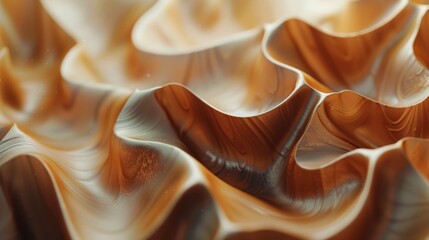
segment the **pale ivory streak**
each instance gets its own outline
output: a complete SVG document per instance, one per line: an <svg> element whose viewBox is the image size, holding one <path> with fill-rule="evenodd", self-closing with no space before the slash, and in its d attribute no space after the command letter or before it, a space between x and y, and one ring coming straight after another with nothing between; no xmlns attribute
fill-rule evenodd
<svg viewBox="0 0 429 240"><path fill-rule="evenodd" d="M426 1L362 0L271 0L262 2L254 0L115 0L111 1L33 0L0 1L0 238L63 239L401 239L428 239L429 193L428 143L429 127L428 15Z"/></svg>

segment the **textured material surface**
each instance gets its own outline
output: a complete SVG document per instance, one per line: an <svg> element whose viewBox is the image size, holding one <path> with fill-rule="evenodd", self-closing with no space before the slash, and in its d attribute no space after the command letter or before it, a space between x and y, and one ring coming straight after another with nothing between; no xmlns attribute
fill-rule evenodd
<svg viewBox="0 0 429 240"><path fill-rule="evenodd" d="M0 0L0 239L388 239L429 239L429 22L428 1L374 0L265 0Z"/></svg>

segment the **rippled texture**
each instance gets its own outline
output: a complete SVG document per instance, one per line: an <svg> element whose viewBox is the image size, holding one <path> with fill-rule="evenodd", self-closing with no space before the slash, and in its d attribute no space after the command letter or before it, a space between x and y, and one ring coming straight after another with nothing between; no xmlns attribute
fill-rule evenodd
<svg viewBox="0 0 429 240"><path fill-rule="evenodd" d="M0 0L0 239L422 239L429 238L429 149L429 20L428 1L382 0L345 1L341 0L110 0Z"/></svg>

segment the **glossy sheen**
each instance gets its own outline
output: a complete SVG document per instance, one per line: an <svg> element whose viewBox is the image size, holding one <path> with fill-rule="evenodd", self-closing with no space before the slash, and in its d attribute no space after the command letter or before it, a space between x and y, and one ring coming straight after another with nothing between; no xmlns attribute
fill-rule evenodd
<svg viewBox="0 0 429 240"><path fill-rule="evenodd" d="M341 0L123 0L24 0L0 1L0 239L295 239L429 239L429 139L429 14L426 1L378 0L345 1Z"/></svg>

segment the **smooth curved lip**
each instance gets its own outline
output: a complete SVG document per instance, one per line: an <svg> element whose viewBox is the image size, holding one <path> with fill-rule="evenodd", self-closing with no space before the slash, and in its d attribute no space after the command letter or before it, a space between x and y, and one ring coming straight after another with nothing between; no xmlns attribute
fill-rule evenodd
<svg viewBox="0 0 429 240"><path fill-rule="evenodd" d="M70 217L68 208L59 189L58 183L55 179L52 169L48 167L46 163L40 159L41 155L39 151L31 151L25 154L31 156L41 163L46 170L53 185L56 197L57 197L59 206L60 206L62 215L65 223L67 227L67 231L71 238L75 239L79 238L74 224ZM17 132L20 137L31 138L23 132L20 129L17 124L13 124L8 131L4 138L0 140L0 144L6 139L8 139L13 132ZM5 163L24 154L21 153L19 154L15 152L5 161L0 161L0 167ZM27 143L27 146L37 149L41 146L35 146ZM5 151L7 151L11 148L6 148Z"/></svg>
<svg viewBox="0 0 429 240"><path fill-rule="evenodd" d="M272 57L268 50L270 45L270 41L272 40L273 32L276 32L285 26L288 22L293 21L298 21L314 29L322 34L332 37L345 39L349 38L353 38L363 36L383 27L387 23L391 21L402 11L406 8L412 6L412 4L406 4L401 7L396 9L397 10L390 14L389 18L385 18L382 22L358 32L348 33L338 33L330 31L327 31L320 27L304 19L300 18L291 18L284 20L280 20L275 23L265 25L265 31L262 42L262 47L263 51L266 56L270 61L275 63L280 66L290 69L301 74L306 73L301 70L297 68L290 65L284 63ZM395 107L399 107L392 104L386 103L381 103L377 100L364 95L361 93L350 89L346 89L338 91L326 92L326 93L312 87L304 77L304 81L308 84L307 85L325 97L329 95L335 94L339 94L343 92L350 91L374 102L378 102L384 106ZM424 101L429 95L429 91L424 98L418 101L411 103L407 105L400 105L399 108L413 106L418 104ZM414 10L418 11L420 14L425 12L420 8L414 8ZM316 77L315 80L316 81L324 86L326 86L317 79ZM415 43L415 39L417 34L415 34L414 39L414 45ZM427 8L429 9L429 5Z"/></svg>
<svg viewBox="0 0 429 240"><path fill-rule="evenodd" d="M187 49L188 48L179 49L181 48L175 49L174 48L168 49L156 48L148 46L139 42L137 34L141 34L136 32L137 27L133 28L132 33L132 41L136 48L142 52L159 56L166 56L170 57L184 55L188 55L206 51L222 45L236 42L253 37L259 34L263 28L262 26L260 27L251 29L236 33L221 39L213 41L209 43ZM137 21L136 25L140 23Z"/></svg>
<svg viewBox="0 0 429 240"><path fill-rule="evenodd" d="M306 81L302 72L291 66L282 63L272 58L262 44L261 49L263 57L271 64L275 67L283 68L287 71L290 71L296 74L296 78L289 81L295 81L295 86L293 90L280 102L263 111L254 114L244 115L236 114L226 111L221 110L209 102L196 91L181 83L173 82L165 84L161 86L156 86L146 89L135 89L134 92L139 91L155 91L166 86L172 85L176 85L186 89L190 93L206 105L220 113L230 116L235 117L254 117L258 116L263 115L277 108L278 106L283 104L291 98L300 88L305 87L304 81ZM96 82L76 82L72 79L64 78L65 82L73 84L81 84L86 86L97 87L102 87L108 89L121 89L129 94L131 90L125 87L111 85L107 85L102 83ZM62 75L67 70L65 70L73 59L74 55L82 46L78 44L71 48L64 58L60 70ZM246 40L252 37L254 37L261 33L259 30L256 32L252 32L252 34L238 36L236 39L237 41ZM226 45L231 44L232 43L228 41L229 42L224 42L220 45L214 46L221 48ZM213 48L208 48L200 51L208 51Z"/></svg>
<svg viewBox="0 0 429 240"><path fill-rule="evenodd" d="M272 24L267 24L264 29L265 29L265 33L264 33L262 41L261 46L262 51L267 60L274 64L278 66L296 73L297 74L299 79L303 81L309 87L316 92L321 95L322 99L332 93L326 93L321 91L314 88L309 84L304 76L304 72L301 70L297 68L290 65L284 63L272 57L268 50L269 42L270 39L272 35L271 33L277 30L278 28L283 26L284 22L282 22L282 23L278 25ZM320 83L317 79L314 80ZM322 83L321 84L324 86Z"/></svg>
<svg viewBox="0 0 429 240"><path fill-rule="evenodd" d="M139 41L140 39L144 37L144 31L141 31L168 5L169 1L165 0L157 1L154 6L138 19L132 30L132 43L140 50L146 53L157 55L175 56L195 53L204 51L229 42L238 41L242 39L259 33L262 29L268 25L273 25L277 28L282 26L286 21L296 20L300 21L312 27L325 34L335 37L345 38L363 35L380 28L388 22L392 20L396 15L408 6L413 4L406 1L401 1L399 5L394 7L394 10L390 11L388 15L384 16L382 20L363 29L358 31L347 33L343 33L329 30L312 23L299 16L287 17L282 17L270 23L261 24L260 26L234 33L217 40L211 41L208 43L202 44L192 47L167 48L159 47L151 47Z"/></svg>
<svg viewBox="0 0 429 240"><path fill-rule="evenodd" d="M311 21L305 19L305 18L297 16L290 18L286 18L280 19L272 23L274 26L274 28L280 28L285 25L289 21L299 21L309 26L326 35L339 38L345 38L356 37L367 34L376 30L383 27L387 23L391 21L402 11L409 6L414 6L406 1L400 1L401 4L397 4L400 6L394 6L394 10L390 11L388 15L383 16L382 20L370 25L362 30L349 32L342 32L330 30L328 28L319 26Z"/></svg>
<svg viewBox="0 0 429 240"><path fill-rule="evenodd" d="M22 138L29 139L34 143L27 142L23 143L28 147L31 147L33 151L30 151L26 154L17 151L13 151L13 148L6 148L0 151L0 155L9 150L12 153L5 160L0 157L0 168L6 163L20 156L26 155L30 156L39 161L47 172L51 182L53 185L56 197L58 201L64 221L67 227L67 232L72 239L79 239L79 232L76 228L75 223L70 215L70 211L63 196L59 186L59 181L55 178L53 173L56 172L41 158L50 158L52 157L41 152L47 152L54 154L55 149L43 146L35 139L29 136L22 131L17 124L11 124L5 136L0 141L0 146L5 140L14 138L10 135L15 135ZM174 146L158 142L138 141L131 138L125 137L118 134L114 130L115 137L126 141L138 143L150 143L165 147L170 147L171 149L180 150L180 149ZM164 212L164 216L156 219L159 224L153 224L152 228L156 229L161 222L166 218L167 218L169 213L174 206L174 204L169 204ZM187 190L187 188L181 188L174 196L172 202L175 203L179 200L182 192ZM194 174L199 173L196 169L196 162L188 161L189 166ZM206 178L199 178L198 181L205 183ZM187 181L195 181L195 178ZM189 156L186 152L181 153Z"/></svg>
<svg viewBox="0 0 429 240"><path fill-rule="evenodd" d="M112 90L113 89L129 93L133 91L128 88L119 86L117 86L110 84L105 84L101 82L91 82L75 81L74 79L70 79L64 78L66 70L71 64L74 60L75 54L79 51L85 46L78 43L77 44L72 47L71 47L62 60L61 64L60 65L60 73L62 78L67 84L78 85L97 88L106 89Z"/></svg>
<svg viewBox="0 0 429 240"><path fill-rule="evenodd" d="M310 127L314 119L315 114L320 107L323 103L326 97L333 95L340 95L345 93L349 93L354 94L366 100L384 107L395 109L404 109L422 104L425 101L429 99L429 93L424 99L417 103L407 106L400 106L400 107L392 105L384 104L372 99L357 92L350 90L342 90L342 91L325 94L322 95L317 105L314 107L313 112L304 131L304 134L300 137L295 146L294 156L297 161L296 162L300 167L306 169L311 170L323 168L331 165L345 158L355 154L365 154L368 152L384 152L387 150L396 149L400 149L404 142L408 141L408 139L412 139L424 141L429 141L425 138L413 137L403 137L394 143L377 147L373 149L360 147L347 152L336 157L330 160L328 163L316 168L309 167L305 165L299 160L300 158L298 149L300 145L302 140L308 135L307 131Z"/></svg>
<svg viewBox="0 0 429 240"><path fill-rule="evenodd" d="M137 93L143 93L148 92L153 93L158 90L162 89L169 86L178 86L185 89L188 93L194 96L199 101L203 102L205 106L206 106L218 113L224 115L236 118L251 118L261 116L273 111L278 108L278 106L284 104L290 100L297 92L301 88L305 86L299 77L295 82L295 87L293 91L280 102L278 104L271 106L268 110L261 111L255 114L234 114L234 113L222 110L209 102L203 97L195 91L191 89L187 86L183 84L174 82L165 84L164 85L142 90L138 89L134 90L130 97Z"/></svg>
<svg viewBox="0 0 429 240"><path fill-rule="evenodd" d="M162 56L162 55L171 56L185 55L204 51L224 44L242 40L256 35L260 33L262 26L239 32L209 43L194 47L190 48L173 48L167 49L150 47L143 44L138 40L144 36L144 32L138 32L138 30L144 29L150 22L154 18L168 5L169 1L164 0L160 0L155 3L153 7L148 10L145 14L140 17L134 25L132 31L131 36L132 42L136 47L138 49L146 53Z"/></svg>
<svg viewBox="0 0 429 240"><path fill-rule="evenodd" d="M316 170L325 168L330 166L351 156L360 155L366 158L371 159L378 159L382 154L392 150L399 150L404 152L403 146L406 142L410 141L414 141L425 142L429 144L429 139L424 138L412 137L404 137L394 143L378 147L373 149L363 148L357 148L350 151L346 153L342 154L337 157L331 159L328 163L319 165L316 167L311 167L301 162L298 152L296 150L294 156L296 160L296 164L302 168L308 170ZM297 148L301 141L301 138L295 147Z"/></svg>
<svg viewBox="0 0 429 240"><path fill-rule="evenodd" d="M185 85L181 83L173 82L165 84L161 86L156 86L146 89L135 89L132 93L130 89L123 87L118 87L111 85L107 85L102 83L94 82L76 82L71 79L64 78L64 82L71 84L77 84L86 86L91 87L99 87L107 89L120 89L129 94L128 98L136 92L153 92L166 86L179 86L185 89L199 100L209 107L218 112L222 114L234 117L244 117L242 118L250 117L254 117L258 116L263 115L277 108L278 106L283 104L291 98L300 88L304 87L304 78L301 72L293 71L287 64L285 67L273 62L269 62L274 65L278 65L278 67L282 67L292 71L297 74L297 78L289 80L295 82L295 86L293 91L280 102L278 104L271 106L268 110L261 111L256 114L251 114L247 115L243 114L236 114L226 111L221 110L209 102L203 97L195 91ZM61 72L65 71L65 67L67 67L69 61L72 61L72 53L78 50L79 45L77 45L71 49L64 59L61 65Z"/></svg>
<svg viewBox="0 0 429 240"><path fill-rule="evenodd" d="M321 28L301 18L290 18L286 20L279 20L278 22L270 24L266 24L262 42L262 50L266 58L277 65L290 70L296 72L301 76L303 76L304 72L297 68L290 65L284 63L272 57L268 50L273 32L277 31L284 26L287 22L296 20L301 22L313 28L323 34L333 37L344 38L348 38L361 36L369 33L384 26L388 22L392 20L400 12L412 4L408 5L406 4L393 13L391 15L387 20L380 23L376 25L361 31L353 33L332 33L329 31L325 31ZM322 96L321 103L325 97L332 95L341 94L345 92L350 92L359 96L366 99L379 104L385 106L392 108L404 108L413 106L417 105L426 100L429 96L429 91L426 96L418 101L415 102L408 105L402 105L398 106L393 104L386 103L382 103L377 100L364 95L361 93L353 90L347 89L342 90L338 91L327 92L323 92L313 87L306 81L305 77L301 77L307 85L315 91L319 93ZM427 9L429 15L429 5L426 10L417 9L424 13ZM320 83L316 78L315 81ZM415 43L415 36L414 37L414 45Z"/></svg>

